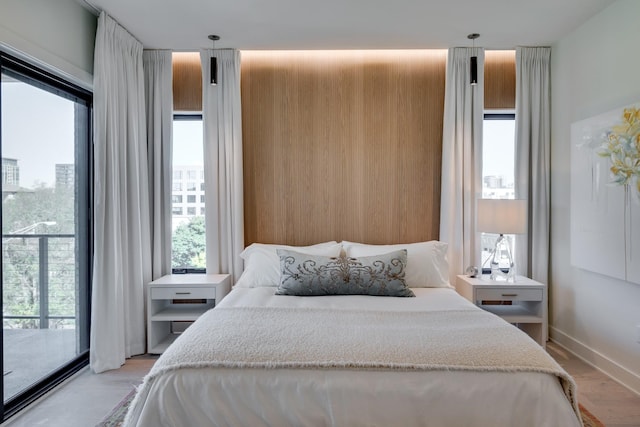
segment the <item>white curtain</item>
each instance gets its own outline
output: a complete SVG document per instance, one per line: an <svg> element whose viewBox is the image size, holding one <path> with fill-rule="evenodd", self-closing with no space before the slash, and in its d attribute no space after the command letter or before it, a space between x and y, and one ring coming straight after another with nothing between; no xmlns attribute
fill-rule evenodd
<svg viewBox="0 0 640 427"><path fill-rule="evenodd" d="M476 200L482 193L482 129L484 106L484 50L480 48L450 48L448 54L446 80L443 131L441 195L440 240L449 243L448 258L450 269L450 280L454 283L455 275L463 273L468 265L480 266L480 242L475 232L476 214ZM477 85L470 85L470 60L471 56L477 56L478 74Z"/></svg>
<svg viewBox="0 0 640 427"><path fill-rule="evenodd" d="M222 49L200 51L203 76L203 114L205 189L206 267L208 273L228 273L232 275L232 284L240 277L243 266L239 253L244 249L242 145L241 101L240 94L240 53L236 50ZM210 85L210 59L213 55L217 58L218 70L218 85Z"/></svg>
<svg viewBox="0 0 640 427"><path fill-rule="evenodd" d="M93 371L99 372L120 367L128 356L145 353L144 286L151 278L151 255L149 216L149 189L146 144L144 80L143 70L142 45L112 19L102 12L99 18L96 36L94 72L94 156L95 170L94 203L95 220L94 231L94 264L93 268L90 360Z"/></svg>
<svg viewBox="0 0 640 427"><path fill-rule="evenodd" d="M516 263L519 273L543 283L548 283L550 216L550 137L551 133L550 102L550 63L551 49L547 47L517 47L516 52L516 145L515 198L528 200L528 234L516 236Z"/></svg>
<svg viewBox="0 0 640 427"><path fill-rule="evenodd" d="M168 50L148 50L143 52L143 63L145 82L145 94L147 123L147 145L151 218L152 276L154 280L171 272L171 242L172 232L171 225L172 215L171 206L172 184L172 143L173 119L172 64L172 52Z"/></svg>

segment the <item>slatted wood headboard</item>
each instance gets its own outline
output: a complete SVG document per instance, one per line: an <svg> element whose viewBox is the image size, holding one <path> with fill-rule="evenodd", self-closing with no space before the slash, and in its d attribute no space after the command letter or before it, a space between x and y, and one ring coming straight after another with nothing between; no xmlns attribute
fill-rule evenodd
<svg viewBox="0 0 640 427"><path fill-rule="evenodd" d="M304 52L242 52L242 91L245 227L245 243L260 242L302 245L331 240L349 240L370 243L410 242L437 239L439 230L441 146L446 50L367 52L358 51Z"/></svg>
<svg viewBox="0 0 640 427"><path fill-rule="evenodd" d="M352 240L370 243L412 242L439 238L441 145L446 59L446 51L418 51L242 52L242 87L245 197L245 243L260 242L307 244L328 240ZM487 51L485 57L485 108L515 108L515 51Z"/></svg>

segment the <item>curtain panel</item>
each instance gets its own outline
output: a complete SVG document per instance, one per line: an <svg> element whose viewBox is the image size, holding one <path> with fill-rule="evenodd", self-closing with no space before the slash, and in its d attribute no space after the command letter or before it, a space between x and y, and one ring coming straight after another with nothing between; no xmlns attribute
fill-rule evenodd
<svg viewBox="0 0 640 427"><path fill-rule="evenodd" d="M145 284L171 271L171 164L173 107L172 102L172 55L170 51L143 51L140 43L103 12L99 19L96 40L94 75L94 101L95 189L94 195L95 229L91 343L91 367L96 373L120 367L128 356L145 353Z"/></svg>
<svg viewBox="0 0 640 427"><path fill-rule="evenodd" d="M550 228L550 162L551 116L550 108L551 90L550 65L551 49L547 47L517 47L516 52L516 103L515 198L528 200L528 234L516 236L516 263L520 273L543 283L548 283Z"/></svg>
<svg viewBox="0 0 640 427"><path fill-rule="evenodd" d="M145 92L147 147L151 219L152 279L156 279L171 272L172 202L171 204L172 186L172 150L173 116L172 63L172 52L168 50L144 50L143 55L143 65L145 80Z"/></svg>
<svg viewBox="0 0 640 427"><path fill-rule="evenodd" d="M448 53L447 64L443 133L440 229L440 240L449 243L448 256L450 271L450 279L454 284L455 276L464 272L467 266L480 264L480 240L476 232L476 200L481 196L482 186L482 129L484 109L484 48L451 48ZM477 56L478 74L477 85L470 85L470 56Z"/></svg>
<svg viewBox="0 0 640 427"><path fill-rule="evenodd" d="M94 75L94 209L95 213L90 354L91 367L96 373L120 367L128 356L145 353L144 286L151 278L151 241L149 222L149 191L145 120L145 102L142 45L103 11L99 17L96 37Z"/></svg>
<svg viewBox="0 0 640 427"><path fill-rule="evenodd" d="M240 81L240 51L227 49L201 50L203 98L204 165L205 175L205 200L206 254L206 268L208 273L228 273L232 275L232 284L236 281L242 272L243 264L239 255L244 248L243 181L242 135ZM217 58L218 70L218 85L210 85L210 59L213 55Z"/></svg>

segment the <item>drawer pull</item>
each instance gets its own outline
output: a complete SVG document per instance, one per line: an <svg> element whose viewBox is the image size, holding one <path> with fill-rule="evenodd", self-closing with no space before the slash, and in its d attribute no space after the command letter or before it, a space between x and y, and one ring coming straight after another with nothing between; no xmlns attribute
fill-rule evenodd
<svg viewBox="0 0 640 427"><path fill-rule="evenodd" d="M192 293L190 292L175 292L176 295L189 295Z"/></svg>
<svg viewBox="0 0 640 427"><path fill-rule="evenodd" d="M516 297L519 295L516 293L511 293L507 294L503 293L502 296L505 297Z"/></svg>

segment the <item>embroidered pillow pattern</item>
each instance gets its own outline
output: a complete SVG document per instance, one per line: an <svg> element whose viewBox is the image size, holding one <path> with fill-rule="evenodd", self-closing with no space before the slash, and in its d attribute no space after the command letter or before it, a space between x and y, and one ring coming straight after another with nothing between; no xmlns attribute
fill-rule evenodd
<svg viewBox="0 0 640 427"><path fill-rule="evenodd" d="M416 296L407 286L405 280L405 273L407 261L407 249L403 249L385 254L365 257L327 257L304 254L287 250L278 250L281 270L280 284L275 294L279 295L314 296L329 295L363 295L409 297Z"/></svg>

